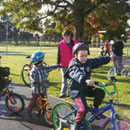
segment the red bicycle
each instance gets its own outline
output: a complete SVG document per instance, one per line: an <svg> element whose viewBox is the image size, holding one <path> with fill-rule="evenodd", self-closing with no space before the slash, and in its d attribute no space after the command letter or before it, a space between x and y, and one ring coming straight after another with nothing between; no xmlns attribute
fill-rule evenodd
<svg viewBox="0 0 130 130"><path fill-rule="evenodd" d="M19 112L23 111L25 104L23 99L22 96L21 96L18 94L13 92L13 88L11 84L11 80L8 79L8 75L10 74L9 69L8 67L0 67L0 73L1 71L0 80L0 95L2 96L6 96L5 100L5 104L9 111L16 113L21 113Z"/></svg>

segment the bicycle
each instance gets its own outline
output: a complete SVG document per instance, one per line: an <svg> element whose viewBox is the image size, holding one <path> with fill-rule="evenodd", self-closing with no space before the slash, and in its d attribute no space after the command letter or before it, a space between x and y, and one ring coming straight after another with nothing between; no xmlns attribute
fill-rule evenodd
<svg viewBox="0 0 130 130"><path fill-rule="evenodd" d="M130 130L130 120L121 116L117 113L116 113L112 98L114 94L118 93L117 92L116 83L115 85L116 80L115 77L111 77L111 82L104 83L100 82L94 82L100 87L102 87L109 96L110 97L109 102L107 105L99 109L94 108L90 107L88 107L88 113L87 119L84 120L81 125L81 130L91 130L92 128L92 123L98 116L102 116L103 114L104 113L110 110L111 110L111 117L104 123L102 128L99 129L102 130ZM53 109L52 114L53 125L55 130L73 130L74 128L75 118L76 112L77 110L71 105L67 103L59 103L55 105ZM111 92L107 90L109 89L105 88L110 85L113 85L113 91ZM91 113L93 114L90 114Z"/></svg>
<svg viewBox="0 0 130 130"><path fill-rule="evenodd" d="M9 111L16 113L19 113L23 111L25 104L23 98L18 94L13 92L13 87L11 87L11 80L9 80L7 76L0 76L0 86L1 88L0 92L1 96L6 96L5 99L5 104ZM2 68L4 69L4 73L5 72L9 71L9 68L7 67ZM10 74L9 72L8 76Z"/></svg>
<svg viewBox="0 0 130 130"><path fill-rule="evenodd" d="M22 69L21 72L21 77L23 81L26 86L30 87L29 80L30 71L32 68L32 64L25 64ZM26 56L27 59L31 57L32 56Z"/></svg>
<svg viewBox="0 0 130 130"><path fill-rule="evenodd" d="M40 117L40 115L43 115L43 118L46 124L50 126L53 126L52 117L52 109L50 105L49 104L47 95L46 95L43 97L39 96L37 101L33 108L32 113L33 113L38 117Z"/></svg>
<svg viewBox="0 0 130 130"><path fill-rule="evenodd" d="M127 68L123 66L127 64L123 63L119 64L119 60L118 59L115 61L115 65L109 70L107 76L107 78L109 81L111 76L116 76L117 74L121 74L122 79L123 78L125 78L129 77L130 73L128 72L128 68Z"/></svg>
<svg viewBox="0 0 130 130"><path fill-rule="evenodd" d="M25 64L22 69L21 72L21 77L23 81L26 86L31 87L29 83L29 78L30 72L32 68L32 64L30 62L29 64ZM30 59L31 56L26 56L27 59ZM44 61L43 64L47 65Z"/></svg>

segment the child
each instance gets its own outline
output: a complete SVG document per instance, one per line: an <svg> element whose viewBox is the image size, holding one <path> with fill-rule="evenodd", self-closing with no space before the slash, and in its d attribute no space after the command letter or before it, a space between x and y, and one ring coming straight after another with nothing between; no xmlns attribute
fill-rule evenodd
<svg viewBox="0 0 130 130"><path fill-rule="evenodd" d="M74 126L74 130L79 130L80 128L81 123L84 119L86 115L84 114L87 113L87 105L85 97L94 97L94 103L93 105L96 109L100 105L105 95L105 93L102 89L94 87L94 85L95 85L93 80L90 80L91 72L92 69L97 68L104 64L106 64L110 61L110 57L104 57L89 59L87 58L88 54L88 49L86 45L82 43L77 43L73 48L73 54L76 56L70 62L69 66L65 75L65 76L69 78L68 91L69 89L69 95L75 102L78 108L76 116L76 122Z"/></svg>
<svg viewBox="0 0 130 130"><path fill-rule="evenodd" d="M32 118L32 114L31 113L32 109L36 102L38 97L41 95L43 98L45 94L46 96L47 89L49 85L49 83L47 79L48 77L48 73L54 69L58 68L59 67L61 66L57 64L58 65L53 65L49 66L45 65L43 66L44 53L42 52L36 52L34 53L33 53L30 59L30 60L33 65L32 69L31 70L29 78L31 87L32 89L32 97L30 103L29 103L27 112L30 118Z"/></svg>
<svg viewBox="0 0 130 130"><path fill-rule="evenodd" d="M105 52L104 56L106 56L107 52L109 57L110 55L110 47L109 43L110 45L110 40L108 40L105 42L104 49L105 47Z"/></svg>
<svg viewBox="0 0 130 130"><path fill-rule="evenodd" d="M100 56L103 56L104 54L104 46L102 44L100 47Z"/></svg>

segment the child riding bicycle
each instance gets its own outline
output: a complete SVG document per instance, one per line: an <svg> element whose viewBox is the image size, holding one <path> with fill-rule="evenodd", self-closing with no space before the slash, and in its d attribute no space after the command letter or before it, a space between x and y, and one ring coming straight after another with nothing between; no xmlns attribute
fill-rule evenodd
<svg viewBox="0 0 130 130"><path fill-rule="evenodd" d="M29 103L27 112L30 118L32 118L32 112L31 114L34 105L35 105L36 102L39 96L41 95L41 97L44 97L46 95L48 86L49 86L49 81L47 80L48 76L48 73L54 69L58 68L61 66L57 64L58 65L53 65L49 66L47 65L43 65L44 55L46 55L42 52L36 52L34 53L33 53L30 59L30 61L33 65L32 69L31 69L29 78L31 89L32 87L32 97L30 103Z"/></svg>
<svg viewBox="0 0 130 130"><path fill-rule="evenodd" d="M119 36L119 40L115 42L112 46L112 57L114 65L115 67L117 63L117 59L118 61L118 65L121 66L123 66L121 64L122 60L123 52L124 45L122 40L120 38ZM117 73L120 74L120 73L121 72ZM117 68L117 70L118 70L118 69Z"/></svg>
<svg viewBox="0 0 130 130"><path fill-rule="evenodd" d="M69 89L69 95L75 102L78 109L77 111L76 118L75 117L76 122L74 126L74 130L80 130L80 128L81 124L85 117L88 110L86 109L88 108L85 97L94 97L94 102L93 104L94 108L98 108L104 98L105 94L104 90L100 89L101 88L94 87L95 83L93 80L90 80L91 72L92 69L100 67L101 65L109 63L109 62L111 59L110 57L102 56L104 57L89 59L87 58L88 54L88 50L87 46L83 43L77 43L73 48L73 54L76 56L70 62L69 66L65 75L65 76L69 78L68 91Z"/></svg>

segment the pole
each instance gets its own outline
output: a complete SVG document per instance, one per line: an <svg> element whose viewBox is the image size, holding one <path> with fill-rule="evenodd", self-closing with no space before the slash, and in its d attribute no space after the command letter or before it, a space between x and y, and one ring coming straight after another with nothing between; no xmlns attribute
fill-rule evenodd
<svg viewBox="0 0 130 130"><path fill-rule="evenodd" d="M8 22L7 20L6 31L6 54L8 54Z"/></svg>

